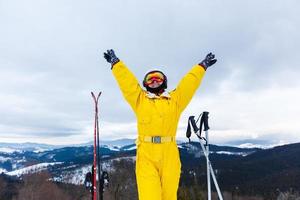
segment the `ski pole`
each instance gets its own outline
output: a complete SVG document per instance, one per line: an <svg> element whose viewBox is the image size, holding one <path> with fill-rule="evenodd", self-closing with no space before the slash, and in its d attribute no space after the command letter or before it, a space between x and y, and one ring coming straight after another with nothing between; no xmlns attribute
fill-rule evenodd
<svg viewBox="0 0 300 200"><path fill-rule="evenodd" d="M219 199L222 200L223 200L223 198L218 184L215 176L213 168L209 159L208 160L209 175L210 173L212 177L217 191ZM207 153L207 149L206 151L203 143L200 139L200 144L204 154L206 158L208 158Z"/></svg>
<svg viewBox="0 0 300 200"><path fill-rule="evenodd" d="M209 164L210 166L209 157L209 140L207 131L205 131L206 135L206 142L207 140L206 148L207 156L206 156L207 172L207 180L208 196L208 200L211 200L211 186L210 173L210 169Z"/></svg>
<svg viewBox="0 0 300 200"><path fill-rule="evenodd" d="M203 112L199 117L201 116L200 124L199 129L196 124L199 121L195 122L194 116L190 116L188 121L188 125L186 135L190 142L191 132L191 127L192 127L194 132L199 139L200 144L205 157L206 157L207 169L207 180L208 196L208 200L211 200L211 186L210 175L212 176L214 184L218 194L219 200L223 200L222 194L221 192L214 173L211 163L209 159L209 141L208 132L209 128L208 123L208 112ZM201 137L202 127L204 124L204 129L206 137ZM205 145L204 147L203 140L205 141Z"/></svg>

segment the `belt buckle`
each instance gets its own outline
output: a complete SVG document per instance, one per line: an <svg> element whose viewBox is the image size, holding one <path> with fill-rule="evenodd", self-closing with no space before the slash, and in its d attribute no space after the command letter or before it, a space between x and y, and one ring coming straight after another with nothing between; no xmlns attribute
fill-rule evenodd
<svg viewBox="0 0 300 200"><path fill-rule="evenodd" d="M152 139L152 143L159 144L161 143L161 136L153 136Z"/></svg>

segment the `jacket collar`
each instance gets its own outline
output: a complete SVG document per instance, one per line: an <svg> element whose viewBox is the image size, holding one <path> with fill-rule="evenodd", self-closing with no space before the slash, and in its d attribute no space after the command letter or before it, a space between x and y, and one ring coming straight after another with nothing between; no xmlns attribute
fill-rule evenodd
<svg viewBox="0 0 300 200"><path fill-rule="evenodd" d="M155 94L148 91L147 90L146 95L147 97L151 99L158 99L163 97L168 99L172 97L170 95L169 92L165 91L159 96Z"/></svg>

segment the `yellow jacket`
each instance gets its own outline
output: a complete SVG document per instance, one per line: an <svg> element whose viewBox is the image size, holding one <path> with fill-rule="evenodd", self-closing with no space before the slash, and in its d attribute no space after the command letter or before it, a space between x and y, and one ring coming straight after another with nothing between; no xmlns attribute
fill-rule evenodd
<svg viewBox="0 0 300 200"><path fill-rule="evenodd" d="M193 66L191 70L185 75L179 83L176 89L170 92L170 97L149 98L147 95L148 92L142 89L138 81L131 71L126 66L122 61L115 64L112 70L113 74L117 81L123 95L135 113L138 124L138 132L139 136L176 136L176 132L179 119L182 112L188 104L199 86L206 71L201 66L197 65Z"/></svg>

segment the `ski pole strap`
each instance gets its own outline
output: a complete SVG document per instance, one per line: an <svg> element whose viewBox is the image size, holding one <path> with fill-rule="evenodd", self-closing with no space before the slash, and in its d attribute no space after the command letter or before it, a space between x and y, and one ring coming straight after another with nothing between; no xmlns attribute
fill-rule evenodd
<svg viewBox="0 0 300 200"><path fill-rule="evenodd" d="M157 144L171 142L175 142L175 136L139 136L139 140L143 142L147 142Z"/></svg>
<svg viewBox="0 0 300 200"><path fill-rule="evenodd" d="M189 140L189 142L191 141L190 139L192 132L192 128L193 130L193 132L201 139L205 139L201 137L201 135L203 127L204 125L204 131L205 131L209 130L208 121L208 116L209 112L203 112L199 117L201 116L199 128L198 128L197 124L195 124L199 121L197 119L197 122L195 121L195 117L194 116L190 116L188 120L188 124L186 132L186 136ZM196 133L199 131L199 134Z"/></svg>
<svg viewBox="0 0 300 200"><path fill-rule="evenodd" d="M190 116L188 120L188 125L186 133L186 136L189 140L190 143L191 139L190 141L191 134L191 124L194 132L195 133L196 133L200 130L199 129L197 126L194 116ZM200 131L201 133L201 130Z"/></svg>

